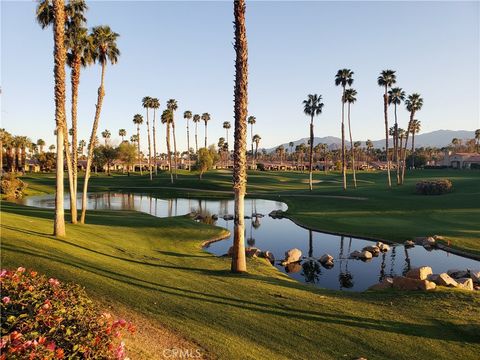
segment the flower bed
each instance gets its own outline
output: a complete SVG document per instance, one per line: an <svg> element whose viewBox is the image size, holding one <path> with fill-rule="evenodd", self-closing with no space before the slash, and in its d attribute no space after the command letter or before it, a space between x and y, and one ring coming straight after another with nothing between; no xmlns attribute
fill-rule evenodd
<svg viewBox="0 0 480 360"><path fill-rule="evenodd" d="M436 180L424 180L416 184L416 192L420 194L427 195L438 195L448 193L452 191L453 185L451 181L447 179L440 179Z"/></svg>
<svg viewBox="0 0 480 360"><path fill-rule="evenodd" d="M14 271L2 270L0 275L1 293L1 321L0 360L9 359L56 359L77 358L100 359L126 359L126 352L122 336L127 331L133 333L136 327L122 319L115 321L109 313L100 313L81 287L75 284L62 283L53 278L48 278L33 271L27 271L21 267Z"/></svg>

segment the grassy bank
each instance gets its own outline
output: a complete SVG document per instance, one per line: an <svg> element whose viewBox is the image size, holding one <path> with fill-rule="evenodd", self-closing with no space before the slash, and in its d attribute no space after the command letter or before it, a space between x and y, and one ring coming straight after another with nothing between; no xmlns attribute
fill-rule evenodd
<svg viewBox="0 0 480 360"><path fill-rule="evenodd" d="M96 298L118 302L195 341L213 357L224 359L285 359L302 358L333 359L363 356L369 359L450 359L453 354L460 359L475 359L480 351L480 297L474 293L455 290L429 293L344 293L318 289L295 282L260 259L249 261L249 274L232 276L229 272L229 260L215 257L201 250L200 242L223 235L223 230L196 223L186 218L161 219L137 212L109 211L90 212L88 225L68 225L66 239L57 239L51 236L53 212L49 210L35 209L3 202L2 207L2 267L27 266L63 280L79 282Z"/></svg>
<svg viewBox="0 0 480 360"><path fill-rule="evenodd" d="M248 179L248 195L282 200L289 205L288 213L295 221L315 229L402 242L413 237L438 234L444 236L452 247L462 249L471 253L480 254L480 227L477 222L480 217L480 171L434 170L416 170L407 173L406 184L399 187L395 185L390 190L386 186L386 173L368 173L362 172L358 174L358 189L349 188L345 193L341 188L341 176L337 173L315 173L314 178L318 183L314 184L314 191L309 193L306 181L308 175L297 172L250 172ZM167 174L161 174L151 182L147 176L141 177L137 175L128 176L119 174L110 177L102 175L91 178L91 191L116 190L142 192L163 196L179 195L197 197L231 197L231 173L223 171L213 171L206 174L201 182L195 174L180 172L178 180L172 185ZM427 178L450 178L454 184L454 192L439 196L422 196L414 193L415 182ZM30 185L30 193L53 192L54 175L32 175L24 178Z"/></svg>

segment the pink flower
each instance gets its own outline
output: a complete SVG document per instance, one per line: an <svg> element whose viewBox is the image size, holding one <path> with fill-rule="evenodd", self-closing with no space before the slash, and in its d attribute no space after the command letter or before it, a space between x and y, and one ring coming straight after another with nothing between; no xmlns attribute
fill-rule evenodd
<svg viewBox="0 0 480 360"><path fill-rule="evenodd" d="M119 360L123 360L125 357L125 343L122 341L119 346L115 349L115 358Z"/></svg>
<svg viewBox="0 0 480 360"><path fill-rule="evenodd" d="M6 269L2 269L0 273L0 278L2 278L6 276L8 272Z"/></svg>
<svg viewBox="0 0 480 360"><path fill-rule="evenodd" d="M23 267L18 267L17 272L23 273L24 271L25 273L25 268Z"/></svg>
<svg viewBox="0 0 480 360"><path fill-rule="evenodd" d="M6 296L2 298L2 302L5 304L7 304L11 302L10 298Z"/></svg>
<svg viewBox="0 0 480 360"><path fill-rule="evenodd" d="M55 351L56 346L54 342L50 342L46 347L48 350L53 352L54 351Z"/></svg>
<svg viewBox="0 0 480 360"><path fill-rule="evenodd" d="M59 285L59 281L56 279L52 278L51 277L48 281L50 285L54 286L54 287Z"/></svg>

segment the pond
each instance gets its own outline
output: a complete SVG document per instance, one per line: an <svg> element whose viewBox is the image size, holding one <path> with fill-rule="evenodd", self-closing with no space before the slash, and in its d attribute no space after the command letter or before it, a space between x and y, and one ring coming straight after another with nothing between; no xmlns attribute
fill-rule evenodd
<svg viewBox="0 0 480 360"><path fill-rule="evenodd" d="M265 251L270 250L277 260L281 260L288 249L299 248L305 258L301 263L295 263L285 267L276 262L274 266L296 280L325 288L350 291L362 291L386 277L401 275L411 268L426 265L432 267L434 273L444 272L450 269L480 269L480 261L462 257L445 251L436 249L428 251L422 246L407 248L402 245L392 245L388 252L383 253L367 262L349 258L350 253L376 243L366 239L328 234L302 228L288 219L274 219L267 215L274 210L287 210L287 205L277 201L257 199L245 199L245 214L249 217L245 221L246 227L245 232L246 246L253 246ZM193 211L204 214L218 215L218 219L214 223L229 230L233 234L233 220L223 220L223 216L233 214L233 200L205 200L186 198L162 199L143 194L105 192L88 194L88 209L136 210L160 217L166 217L184 215ZM48 208L54 208L54 195L30 196L21 201L25 205ZM232 244L232 237L210 244L204 249L216 255L225 255ZM326 252L334 257L334 267L324 268L317 260ZM68 206L68 198L64 203Z"/></svg>

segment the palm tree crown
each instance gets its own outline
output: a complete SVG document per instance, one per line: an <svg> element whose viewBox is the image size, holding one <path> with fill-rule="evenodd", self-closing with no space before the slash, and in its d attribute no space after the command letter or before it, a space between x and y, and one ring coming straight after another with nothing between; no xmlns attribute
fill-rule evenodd
<svg viewBox="0 0 480 360"><path fill-rule="evenodd" d="M197 123L200 122L201 118L202 117L198 114L195 114L193 117L193 122Z"/></svg>
<svg viewBox="0 0 480 360"><path fill-rule="evenodd" d="M342 87L351 86L353 83L353 76L354 72L349 69L339 69L335 77L335 85L337 86L341 85Z"/></svg>
<svg viewBox="0 0 480 360"><path fill-rule="evenodd" d="M176 111L178 107L177 102L175 99L169 99L167 102L167 109L171 110L172 111Z"/></svg>
<svg viewBox="0 0 480 360"><path fill-rule="evenodd" d="M206 124L209 120L210 122L211 117L209 113L203 113L201 117L201 121L202 119L205 123Z"/></svg>
<svg viewBox="0 0 480 360"><path fill-rule="evenodd" d="M309 94L307 99L303 101L304 108L304 112L305 114L313 117L322 113L322 109L324 105L321 101L322 100L322 96L321 95L313 94Z"/></svg>
<svg viewBox="0 0 480 360"><path fill-rule="evenodd" d="M383 70L380 75L377 79L377 83L379 86L386 87L390 87L394 84L396 83L396 78L395 71L393 70Z"/></svg>
<svg viewBox="0 0 480 360"><path fill-rule="evenodd" d="M109 26L97 26L92 28L92 44L94 51L93 56L93 60L105 65L109 60L112 65L116 63L120 55L120 51L117 47L116 41L119 36L119 34L112 31Z"/></svg>
<svg viewBox="0 0 480 360"><path fill-rule="evenodd" d="M188 111L185 111L183 116L185 117L183 118L188 120L192 118L192 112L187 110Z"/></svg>
<svg viewBox="0 0 480 360"><path fill-rule="evenodd" d="M254 116L249 116L247 120L248 124L252 125L256 123L256 117Z"/></svg>
<svg viewBox="0 0 480 360"><path fill-rule="evenodd" d="M345 94L342 98L344 99L342 99L344 103L348 103L352 104L357 100L356 98L357 92L355 89L351 88L345 90Z"/></svg>
<svg viewBox="0 0 480 360"><path fill-rule="evenodd" d="M229 121L225 121L224 123L223 121L223 128L226 129L230 129L231 127L231 123Z"/></svg>
<svg viewBox="0 0 480 360"><path fill-rule="evenodd" d="M143 122L143 116L139 114L135 114L133 118L133 123L137 125L141 125Z"/></svg>
<svg viewBox="0 0 480 360"><path fill-rule="evenodd" d="M416 93L412 93L414 94L409 95L405 102L406 108L409 112L414 112L418 111L422 108L423 104L423 99L422 99L420 94Z"/></svg>
<svg viewBox="0 0 480 360"><path fill-rule="evenodd" d="M405 100L406 95L405 91L402 90L404 89L397 87L395 87L388 91L388 103L397 105L401 104L401 102Z"/></svg>

